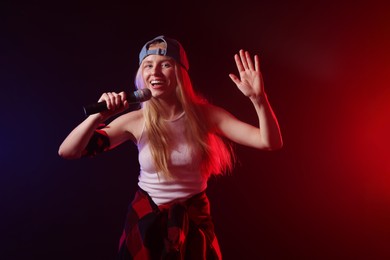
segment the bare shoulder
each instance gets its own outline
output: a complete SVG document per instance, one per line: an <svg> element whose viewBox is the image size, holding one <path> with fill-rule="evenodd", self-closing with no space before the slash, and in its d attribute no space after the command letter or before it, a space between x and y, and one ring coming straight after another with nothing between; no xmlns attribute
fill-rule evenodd
<svg viewBox="0 0 390 260"><path fill-rule="evenodd" d="M233 115L223 108L213 104L207 104L204 108L204 113L211 130L214 131L221 133L223 126L225 123L235 119Z"/></svg>
<svg viewBox="0 0 390 260"><path fill-rule="evenodd" d="M230 117L228 118L233 117L232 114L223 108L213 104L207 104L205 108L206 112L207 113L205 113L210 123L214 124L218 124L219 122L225 118Z"/></svg>

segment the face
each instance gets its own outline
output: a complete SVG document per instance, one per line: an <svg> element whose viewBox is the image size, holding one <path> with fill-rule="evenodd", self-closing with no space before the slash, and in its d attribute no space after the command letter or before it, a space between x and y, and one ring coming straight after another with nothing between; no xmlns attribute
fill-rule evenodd
<svg viewBox="0 0 390 260"><path fill-rule="evenodd" d="M167 98L175 96L175 91L177 84L175 69L175 61L171 58L167 56L155 55L148 55L143 61L141 65L142 67L142 73L143 79L146 85L151 91L154 98Z"/></svg>

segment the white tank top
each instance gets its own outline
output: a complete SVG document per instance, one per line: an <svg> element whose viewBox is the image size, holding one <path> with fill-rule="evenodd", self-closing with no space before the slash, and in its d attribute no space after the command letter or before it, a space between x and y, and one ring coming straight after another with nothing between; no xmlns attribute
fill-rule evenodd
<svg viewBox="0 0 390 260"><path fill-rule="evenodd" d="M148 134L144 127L143 131L137 145L139 153L138 157L140 166L139 182L138 183L139 187L148 193L154 202L158 205L166 204L175 201L182 201L196 194L205 190L207 186L207 177L202 176L200 168L201 162L201 156L199 152L194 152L189 145L186 139L185 132L185 114L184 112L177 118L170 121L166 121L168 129L172 138L172 148L170 161L168 163L168 168L170 172L175 178L166 178L161 174L157 174L156 170L149 147Z"/></svg>

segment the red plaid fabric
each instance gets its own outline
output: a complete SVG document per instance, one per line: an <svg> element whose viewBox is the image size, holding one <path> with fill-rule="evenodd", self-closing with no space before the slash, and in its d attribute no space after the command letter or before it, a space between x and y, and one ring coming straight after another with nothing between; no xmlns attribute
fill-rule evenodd
<svg viewBox="0 0 390 260"><path fill-rule="evenodd" d="M100 153L101 153L108 150L110 146L110 143L109 138L107 134L104 130L96 129L93 134L87 145L87 146L82 153L82 156L87 157L93 157ZM104 125L100 125L99 128L105 127L104 126Z"/></svg>
<svg viewBox="0 0 390 260"><path fill-rule="evenodd" d="M120 240L119 250L117 259L153 260L156 259L205 259L209 260L222 259L217 239L214 233L214 226L212 222L210 214L209 201L205 192L200 193L192 197L183 203L173 203L169 205L161 206L157 206L146 192L141 189L135 193L135 197L130 206L127 214L124 231Z"/></svg>

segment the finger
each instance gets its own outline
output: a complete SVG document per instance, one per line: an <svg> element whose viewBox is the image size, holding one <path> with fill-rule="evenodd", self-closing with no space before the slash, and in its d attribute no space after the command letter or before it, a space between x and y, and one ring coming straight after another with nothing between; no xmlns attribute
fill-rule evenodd
<svg viewBox="0 0 390 260"><path fill-rule="evenodd" d="M238 53L237 55L236 53L234 57L237 68L240 73L245 70L244 69L244 68L241 61L239 55L238 57Z"/></svg>
<svg viewBox="0 0 390 260"><path fill-rule="evenodd" d="M246 51L245 54L246 59L248 66L250 70L255 70L252 60L248 51Z"/></svg>
<svg viewBox="0 0 390 260"><path fill-rule="evenodd" d="M237 86L240 82L239 78L235 75L233 74L229 74L229 76L233 82L234 82Z"/></svg>
<svg viewBox="0 0 390 260"><path fill-rule="evenodd" d="M120 95L122 104L123 104L125 110L126 109L127 109L129 105L127 99L127 97L126 92L122 91L119 95Z"/></svg>
<svg viewBox="0 0 390 260"><path fill-rule="evenodd" d="M244 50L240 50L239 55L240 53L240 58L244 68L246 70L248 69L248 65L245 52Z"/></svg>
<svg viewBox="0 0 390 260"><path fill-rule="evenodd" d="M121 102L124 103L127 99L126 93L123 91L119 93L119 94L121 98Z"/></svg>
<svg viewBox="0 0 390 260"><path fill-rule="evenodd" d="M106 100L106 93L103 93L99 99L98 102L102 102Z"/></svg>
<svg viewBox="0 0 390 260"><path fill-rule="evenodd" d="M114 103L116 108L118 108L122 106L122 99L120 95L116 93L113 93L114 98L114 102L116 103Z"/></svg>
<svg viewBox="0 0 390 260"><path fill-rule="evenodd" d="M255 71L259 72L260 70L260 60L258 56L259 55L255 55Z"/></svg>
<svg viewBox="0 0 390 260"><path fill-rule="evenodd" d="M107 97L106 101L108 110L110 110L114 109L114 105L115 103L113 94L109 92L106 93Z"/></svg>
<svg viewBox="0 0 390 260"><path fill-rule="evenodd" d="M105 102L108 110L109 107L109 98L107 94L108 93L103 93L99 99L98 102Z"/></svg>

